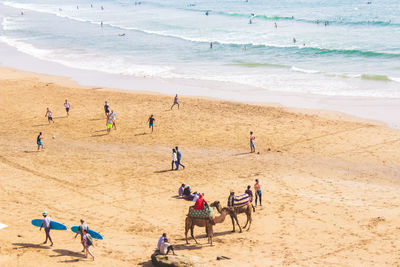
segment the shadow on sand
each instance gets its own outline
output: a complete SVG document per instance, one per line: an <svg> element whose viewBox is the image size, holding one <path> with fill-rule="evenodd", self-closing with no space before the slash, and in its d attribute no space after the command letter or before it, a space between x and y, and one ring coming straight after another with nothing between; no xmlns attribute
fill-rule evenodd
<svg viewBox="0 0 400 267"><path fill-rule="evenodd" d="M164 173L172 171L173 171L175 170L168 169L166 170L155 171L154 173Z"/></svg>
<svg viewBox="0 0 400 267"><path fill-rule="evenodd" d="M96 134L90 136L92 137L99 137L108 135L108 133L103 133L105 134Z"/></svg>
<svg viewBox="0 0 400 267"><path fill-rule="evenodd" d="M235 154L232 156L239 156L243 155L252 154L251 152L246 152L242 153Z"/></svg>
<svg viewBox="0 0 400 267"><path fill-rule="evenodd" d="M135 136L142 136L150 134L148 133L145 132L141 133L135 134Z"/></svg>
<svg viewBox="0 0 400 267"><path fill-rule="evenodd" d="M50 255L50 257L54 257L69 256L79 258L86 258L85 254L84 254L81 252L77 252L64 249L53 249L53 252L57 253L59 255Z"/></svg>
<svg viewBox="0 0 400 267"><path fill-rule="evenodd" d="M42 124L32 125L32 127L40 127L50 125L49 123L45 124Z"/></svg>
<svg viewBox="0 0 400 267"><path fill-rule="evenodd" d="M25 243L12 243L12 245L17 246L13 249L18 249L31 248L44 249L48 249L51 247L47 246L46 246L42 244Z"/></svg>
<svg viewBox="0 0 400 267"><path fill-rule="evenodd" d="M41 150L25 150L24 153L36 153L41 152Z"/></svg>

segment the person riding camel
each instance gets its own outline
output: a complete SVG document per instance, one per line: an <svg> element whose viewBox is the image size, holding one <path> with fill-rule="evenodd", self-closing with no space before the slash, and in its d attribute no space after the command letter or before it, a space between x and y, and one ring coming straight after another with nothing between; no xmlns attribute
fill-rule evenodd
<svg viewBox="0 0 400 267"><path fill-rule="evenodd" d="M207 203L203 197L203 195L201 194L199 194L199 198L196 201L195 206L194 204L194 209L200 210L204 210L205 206L206 203L207 205Z"/></svg>

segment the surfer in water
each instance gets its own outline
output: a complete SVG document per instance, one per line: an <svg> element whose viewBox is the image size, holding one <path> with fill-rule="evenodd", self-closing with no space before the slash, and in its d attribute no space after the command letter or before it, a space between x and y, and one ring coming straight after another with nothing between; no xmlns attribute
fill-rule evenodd
<svg viewBox="0 0 400 267"><path fill-rule="evenodd" d="M210 49L214 48L213 47L213 43L211 42L210 42Z"/></svg>
<svg viewBox="0 0 400 267"><path fill-rule="evenodd" d="M51 222L51 221L50 217L47 216L47 212L45 210L42 215L43 215L42 223L39 230L41 231L41 230L43 226L45 231L46 237L46 238L43 244L46 244L48 239L50 240L51 244L51 246L53 246L53 242L50 236Z"/></svg>

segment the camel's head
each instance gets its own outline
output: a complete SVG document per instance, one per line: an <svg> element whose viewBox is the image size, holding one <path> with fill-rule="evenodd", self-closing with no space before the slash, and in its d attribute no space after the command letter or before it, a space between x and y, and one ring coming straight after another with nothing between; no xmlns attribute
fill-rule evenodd
<svg viewBox="0 0 400 267"><path fill-rule="evenodd" d="M217 207L221 204L220 203L219 201L215 201L211 204L209 205L212 207Z"/></svg>

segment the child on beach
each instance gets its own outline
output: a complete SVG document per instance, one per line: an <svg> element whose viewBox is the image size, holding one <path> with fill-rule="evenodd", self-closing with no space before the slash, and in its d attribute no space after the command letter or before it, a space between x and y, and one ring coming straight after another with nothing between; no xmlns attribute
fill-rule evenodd
<svg viewBox="0 0 400 267"><path fill-rule="evenodd" d="M110 112L108 103L109 102L105 101L104 109L106 117L107 116L108 116Z"/></svg>
<svg viewBox="0 0 400 267"><path fill-rule="evenodd" d="M110 115L110 116L112 120L112 128L115 128L115 130L117 129L115 121L116 121L116 117L117 115L112 109Z"/></svg>
<svg viewBox="0 0 400 267"><path fill-rule="evenodd" d="M151 132L153 133L153 130L155 118L153 117L153 113L149 118L148 120L149 124L149 128L151 128Z"/></svg>
<svg viewBox="0 0 400 267"><path fill-rule="evenodd" d="M94 261L94 256L90 249L90 246L94 246L92 238L88 232L89 231L85 229L83 232L84 232L83 239L83 246L84 244L86 255L86 259L88 256L89 253L92 257L93 261Z"/></svg>
<svg viewBox="0 0 400 267"><path fill-rule="evenodd" d="M54 124L54 121L52 117L52 113L48 107L45 115L45 118L47 116L49 124L50 124L50 122L51 120Z"/></svg>
<svg viewBox="0 0 400 267"><path fill-rule="evenodd" d="M40 147L41 147L43 151L44 147L42 139L43 139L42 133L41 131L37 137L37 144L38 148L37 151L39 151Z"/></svg>
<svg viewBox="0 0 400 267"><path fill-rule="evenodd" d="M172 109L175 105L178 105L178 109L179 109L178 94L175 95L177 96L175 96L173 105L171 107L171 111Z"/></svg>
<svg viewBox="0 0 400 267"><path fill-rule="evenodd" d="M107 133L109 134L112 128L113 123L112 119L110 115L107 115L106 124Z"/></svg>
<svg viewBox="0 0 400 267"><path fill-rule="evenodd" d="M66 98L64 105L67 113L67 118L69 116L70 104Z"/></svg>

